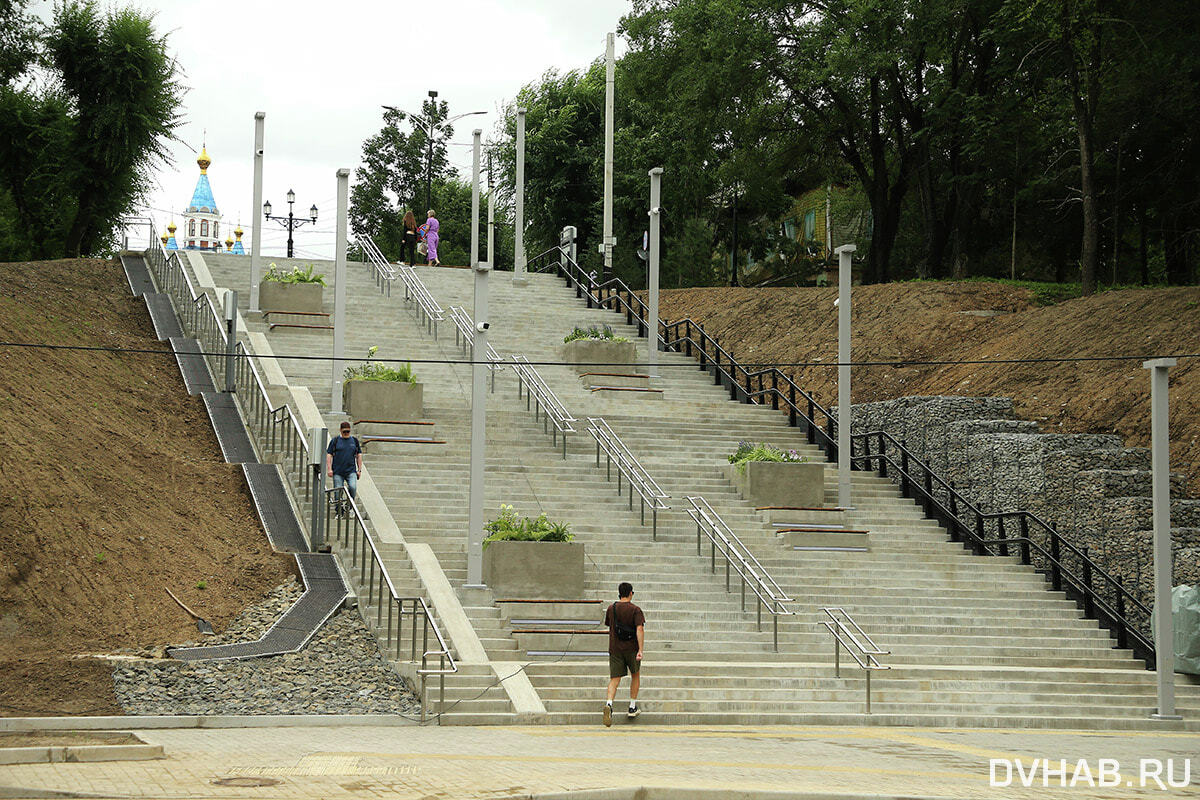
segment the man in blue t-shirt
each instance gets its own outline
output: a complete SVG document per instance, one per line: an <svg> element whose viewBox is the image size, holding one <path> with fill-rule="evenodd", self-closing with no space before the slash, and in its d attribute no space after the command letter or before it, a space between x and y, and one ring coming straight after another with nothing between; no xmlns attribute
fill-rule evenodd
<svg viewBox="0 0 1200 800"><path fill-rule="evenodd" d="M351 497L356 499L357 480L362 470L362 450L357 438L351 435L351 425L349 421L343 421L340 426L340 435L331 439L327 449L326 468L328 476L333 477L334 489L346 486ZM339 517L345 513L345 508L338 494L337 513Z"/></svg>

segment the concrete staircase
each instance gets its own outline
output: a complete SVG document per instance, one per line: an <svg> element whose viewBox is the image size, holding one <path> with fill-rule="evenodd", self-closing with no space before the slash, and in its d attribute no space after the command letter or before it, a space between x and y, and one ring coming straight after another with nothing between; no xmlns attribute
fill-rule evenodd
<svg viewBox="0 0 1200 800"><path fill-rule="evenodd" d="M1177 675L1181 723L1149 722L1154 700L1153 676L1068 600L1015 558L975 557L952 542L885 478L854 473L854 510L843 514L846 527L870 530L868 552L792 548L762 513L740 498L728 479L724 458L743 440L765 441L823 459L777 411L733 403L690 358L660 353L662 401L589 391L570 366L538 366L538 370L580 422L563 455L517 397L512 371L501 372L488 402L487 514L506 502L522 513L566 520L587 552L586 597L609 601L619 581L630 580L648 619L641 723L865 723L1047 727L1200 729L1200 686ZM443 363L413 363L425 391L425 418L435 422L444 445L389 446L387 453L368 450L366 465L407 541L428 543L453 585L465 583L469 440L469 366ZM499 607L490 591L460 589L459 595L489 658L496 662L530 661L525 671L554 723L598 723L607 659L581 653L606 647L596 635L514 635L512 604ZM632 339L635 333L616 314L587 308L553 276L533 275L527 288L514 287L507 272L491 277L491 343L501 354L519 353L534 361L556 361L563 335L576 325L608 324ZM462 360L448 321L435 342L406 309L399 290L382 297L364 266L349 265L347 353L354 356L377 344L377 358ZM774 651L769 613L758 631L752 602L742 607L736 575L727 593L723 566L712 572L707 542L698 556L695 526L682 510L685 495L703 495L793 599L794 614L779 619L779 651ZM583 431L586 416L602 416L670 495L672 510L659 515L657 539L595 464L595 444ZM819 624L821 606L842 606L890 655L880 659L894 668L873 676L872 716L864 716L864 677L843 653L842 677L834 677L832 639ZM474 669L447 682L448 696L464 700L444 718L447 723L511 722L511 709L488 669ZM468 270L436 268L418 271L440 305L471 307L472 277ZM308 387L320 409L328 409L331 377L327 361L282 361L288 380ZM279 328L267 336L277 355L329 353L331 333ZM248 258L206 256L218 286L244 283ZM387 553L389 572L412 575L402 545ZM826 474L826 506L836 505L835 471ZM555 653L529 660L525 651ZM248 318L251 331L266 328Z"/></svg>

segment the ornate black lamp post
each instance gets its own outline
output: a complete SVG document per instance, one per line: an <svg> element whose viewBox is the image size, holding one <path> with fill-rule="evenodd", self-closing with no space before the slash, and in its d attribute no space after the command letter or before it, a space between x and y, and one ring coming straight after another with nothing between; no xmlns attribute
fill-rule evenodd
<svg viewBox="0 0 1200 800"><path fill-rule="evenodd" d="M289 210L287 216L271 216L272 206L269 200L264 203L263 208L265 218L270 221L276 221L288 230L287 248L287 258L293 258L293 230L310 222L315 224L317 220L318 210L314 203L309 210L311 216L307 219L296 218L293 213L293 207L295 199L295 192L289 189L286 197L289 204Z"/></svg>

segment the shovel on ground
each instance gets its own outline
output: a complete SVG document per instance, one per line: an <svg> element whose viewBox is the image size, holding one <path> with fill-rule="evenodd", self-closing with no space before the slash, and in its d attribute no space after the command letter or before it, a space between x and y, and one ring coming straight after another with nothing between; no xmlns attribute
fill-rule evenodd
<svg viewBox="0 0 1200 800"><path fill-rule="evenodd" d="M174 595L169 588L164 587L165 590L176 603L187 613L196 620L198 630L203 634L208 635L216 635L210 623L201 617L193 611Z"/></svg>

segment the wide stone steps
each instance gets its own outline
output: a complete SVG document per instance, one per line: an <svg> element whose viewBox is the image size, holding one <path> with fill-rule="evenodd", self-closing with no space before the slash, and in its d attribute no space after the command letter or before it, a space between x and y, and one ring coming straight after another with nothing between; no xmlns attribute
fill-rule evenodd
<svg viewBox="0 0 1200 800"><path fill-rule="evenodd" d="M742 440L765 441L822 462L823 456L778 410L728 402L728 393L688 357L660 354L662 401L594 396L566 366L537 367L579 422L567 441L567 459L518 397L512 370L499 371L489 398L486 514L502 502L568 522L587 550L584 596L610 599L617 580L632 579L649 619L643 723L672 722L703 724L846 721L886 724L1084 726L1117 729L1144 727L1137 715L1154 704L1152 678L1076 607L1015 558L979 558L954 543L885 477L853 473L854 509L840 516L841 525L869 530L869 552L794 551L729 483L726 457ZM425 414L448 445L366 453L367 468L407 539L431 545L453 586L465 582L470 369L462 365L416 364L425 386ZM577 324L610 324L618 335L633 335L620 315L585 307L552 275L532 275L530 288L518 289L501 275L492 282L491 344L501 353L518 352L535 361L556 361L562 336ZM367 268L351 266L349 273L348 355L378 344L381 357L463 359L450 322L442 323L436 342L416 324L397 291L388 299L376 290ZM753 597L741 611L740 583L734 575L727 594L721 563L711 572L707 539L697 556L695 525L682 511L685 493L705 497L792 598L796 615L779 619L780 654L772 651L772 618L764 612L762 631L756 630ZM604 417L669 494L672 510L658 514L658 542L605 475L604 460L596 467L594 442L584 430L587 415ZM552 721L597 725L607 660L573 656L531 663L526 670L545 701ZM891 655L882 659L897 668L875 675L875 714L862 715L862 679L855 668L832 678L832 641L819 624L821 605L844 606ZM464 701L441 720L447 724L504 724L514 720L494 687L479 704L466 699L495 681L488 675L451 677L464 682L451 696ZM506 615L474 601L463 604L491 656L516 661L520 655ZM472 306L470 271L437 268L418 271L441 306ZM318 405L329 403L329 370L324 363L281 361L286 375L309 387ZM331 336L281 329L266 334L279 353L328 352ZM827 465L825 505L836 505L836 468ZM1180 690L1180 708L1200 705L1196 686ZM403 547L384 556L404 569ZM226 256L244 272L246 261Z"/></svg>

